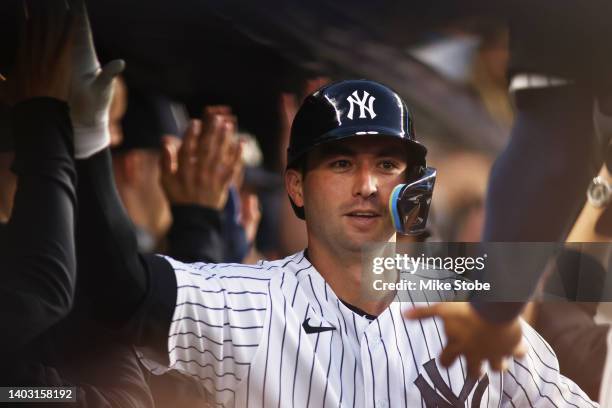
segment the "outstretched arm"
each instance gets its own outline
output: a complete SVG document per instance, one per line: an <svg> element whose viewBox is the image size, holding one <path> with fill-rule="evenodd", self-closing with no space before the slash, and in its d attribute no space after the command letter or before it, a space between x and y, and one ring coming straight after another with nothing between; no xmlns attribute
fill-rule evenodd
<svg viewBox="0 0 612 408"><path fill-rule="evenodd" d="M67 102L70 83L73 27L71 14L66 12L64 7L54 11L52 1L33 11L25 24L24 36L18 55L14 73L9 77L10 95L13 103L12 116L16 153L13 169L19 178L13 213L6 228L5 243L0 249L0 307L3 324L11 328L1 337L0 346L3 352L10 352L22 346L67 315L72 305L76 278L74 239L75 182L76 178L72 157L72 130ZM47 29L44 36L39 35L43 26Z"/></svg>
<svg viewBox="0 0 612 408"><path fill-rule="evenodd" d="M469 303L459 302L450 302L448 303L439 303L428 307L411 309L405 313L405 317L412 319L419 319L436 317L443 321L447 342L442 353L439 357L442 365L449 367L459 356L464 355L467 363L468 374L472 378L478 378L480 374L482 363L488 361L491 368L497 371L506 369L506 358L510 357L521 358L525 353L525 347L521 341L522 332L519 317L508 322L492 323L483 318L479 314Z"/></svg>

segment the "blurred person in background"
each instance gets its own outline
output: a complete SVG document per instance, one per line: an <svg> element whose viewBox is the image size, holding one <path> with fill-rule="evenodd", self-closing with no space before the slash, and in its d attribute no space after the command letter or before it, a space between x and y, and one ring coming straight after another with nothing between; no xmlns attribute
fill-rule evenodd
<svg viewBox="0 0 612 408"><path fill-rule="evenodd" d="M2 123L0 137L1 150L14 150L14 161L11 167L18 177L0 177L0 184L11 182L6 202L11 203L13 199L11 192L14 188L14 207L8 213L6 228L0 229L0 286L3 315L2 322L7 331L2 337L3 370L0 374L2 385L39 386L47 387L74 386L74 405L81 407L104 407L151 406L151 400L136 358L129 347L101 342L87 342L96 355L87 354L63 341L75 335L62 330L76 309L75 215L77 203L75 157L80 161L93 155L107 144L107 110L113 76L123 69L123 61L113 61L101 68L94 53L83 3L76 1L66 2L62 1L50 1L42 3L25 4L27 16L15 67L8 80L13 106L9 114L11 124ZM12 154L3 154L4 164L9 164ZM81 367L82 375L74 375L76 365ZM79 332L85 328L79 325Z"/></svg>
<svg viewBox="0 0 612 408"><path fill-rule="evenodd" d="M246 133L239 133L238 135L243 144L242 160L244 164L244 168L240 183L241 219L249 246L249 252L243 263L255 263L261 259L268 259L276 253L269 249L274 247L277 240L275 228L279 228L278 211L278 201L275 199L282 188L282 184L280 176L263 168L263 155L258 143L253 135Z"/></svg>
<svg viewBox="0 0 612 408"><path fill-rule="evenodd" d="M24 24L16 61L8 81L0 80L0 102L13 105L3 105L0 130L0 276L0 301L2 305L2 323L9 329L2 337L1 348L7 368L0 373L5 381L14 381L12 368L26 366L28 358L21 360L14 353L23 350L32 341L67 315L72 308L76 281L76 264L73 228L75 220L76 196L75 188L76 178L73 155L73 131L70 121L68 104L74 67L71 61L79 55L74 52L75 24L73 15L45 5L35 9L31 20ZM36 35L43 24L47 29L46 38ZM58 50L54 55L49 50Z"/></svg>
<svg viewBox="0 0 612 408"><path fill-rule="evenodd" d="M472 109L465 112L460 122L449 128L442 125L430 127L428 137L439 142L438 155L458 149L482 153L488 155L497 154L503 147L509 136L513 117L513 111L507 89L507 70L509 58L508 31L507 26L503 21L482 17L474 17L452 22L429 34L424 42L409 49L410 55L430 69L438 80L447 86L448 98L455 99L467 105L472 105ZM493 140L485 141L463 135L460 126L471 120L490 122Z"/></svg>
<svg viewBox="0 0 612 408"><path fill-rule="evenodd" d="M413 55L447 80L464 90L499 126L509 136L513 113L507 89L507 68L509 56L507 28L502 22L483 18L473 18L454 23L440 31L430 42L412 49ZM450 242L477 242L481 239L484 220L484 204L489 173L494 159L492 152L483 150L481 146L464 141L457 137L447 140L432 134L440 142L432 148L431 161L439 171L434 194L436 199L432 201L432 212L435 216L431 220L435 239Z"/></svg>
<svg viewBox="0 0 612 408"><path fill-rule="evenodd" d="M584 192L601 165L604 147L608 142L596 136L593 121L595 101L599 104L601 114L612 114L610 99L612 60L601 44L602 38L610 37L608 20L600 17L612 11L606 2L595 2L586 7L576 7L573 1L528 3L528 9L514 10L510 13L510 46L509 81L516 107L516 114L509 143L494 163L487 191L485 224L483 230L483 241L520 242L564 242L584 201ZM464 314L468 319L500 330L513 324L524 306L522 302L497 304L481 301L477 294L472 300L472 307ZM449 338L461 339L462 345L453 344L453 355L479 356L483 347L493 344L482 344L483 335L476 338L462 327L455 326L452 333L447 332ZM542 259L542 267L526 271L517 270L512 278L521 282L531 293L542 274L546 260ZM445 321L458 318L454 314L455 305L440 305L435 312L425 315L441 317ZM481 343L477 350L473 345L477 340ZM511 350L498 350L505 354Z"/></svg>
<svg viewBox="0 0 612 408"><path fill-rule="evenodd" d="M507 87L507 73L509 58L509 41L507 28L502 22L479 20L474 24L474 30L479 34L480 42L472 63L468 81L469 85L478 96L489 115L501 125L508 130L508 136L514 115Z"/></svg>
<svg viewBox="0 0 612 408"><path fill-rule="evenodd" d="M200 140L182 140L188 118L184 107L159 96L145 95L139 90L136 94L128 98L128 110L122 121L123 143L114 150L113 161L118 189L127 210L138 231L139 249L144 252L160 251L185 261L196 260L238 262L243 260L249 251L250 244L241 221L241 204L238 190L241 179L241 160L233 161L226 170L233 176L220 201L211 202L202 191L204 185L215 182L204 178L200 169L196 169L189 163L195 156L205 154L213 157L234 152L228 150L222 145L202 145ZM215 134L219 132L218 125L211 122L216 114L233 123L230 136L235 138L236 118L228 106L212 106L205 109L207 121L196 121L194 126L204 126ZM227 166L223 157L219 157L219 166ZM163 155L157 147L163 148Z"/></svg>
<svg viewBox="0 0 612 408"><path fill-rule="evenodd" d="M612 144L608 144L604 165L585 193L587 200L567 238L567 242L577 244L567 246L556 259L551 271L546 271L544 287L547 293L553 293L557 298L545 298L536 304L534 313L535 319L535 327L552 346L559 358L561 372L573 379L592 399L597 399L601 392L603 404L606 395L609 391L609 379L602 383L606 355L610 356L608 337L612 323L612 286L608 277L612 258L612 229L610 223L611 213L610 208L612 173Z"/></svg>
<svg viewBox="0 0 612 408"><path fill-rule="evenodd" d="M127 106L127 90L125 82L122 76L117 76L113 84L113 95L111 102L109 113L109 121L110 143L110 147L117 147L122 143L124 136L121 122L125 114Z"/></svg>
<svg viewBox="0 0 612 408"><path fill-rule="evenodd" d="M129 87L127 89L127 104L124 100L125 93L120 85L110 115L116 119L112 123L113 134L120 134L116 120L120 115L122 105L127 105L124 115L121 120L121 133L123 137L121 143L113 149L113 166L118 191L128 213L136 228L139 248L142 252L151 253L159 248L172 222L169 204L159 182L161 175L159 168L162 138L166 134L179 132L167 129L166 112L170 110L170 102L162 97L149 92Z"/></svg>
<svg viewBox="0 0 612 408"><path fill-rule="evenodd" d="M79 176L86 181L80 195L83 236L80 248L84 267L87 271L87 283L83 290L88 295L98 320L109 322L114 327L130 327L129 315L113 319L109 318L109 311L101 311L100 304L110 285L135 285L139 287L159 284L158 275L148 273L158 267L162 257L151 255L126 256L125 253L137 254L136 240L130 223L120 222L114 225L113 240L109 241L94 239L85 232L95 227L101 234L108 234L109 220L126 217L122 209L117 213L117 207L109 204L119 202L111 174L112 170L109 154L107 150L84 162ZM229 185L236 178L241 148L233 133L234 120L218 112L213 108L207 108L203 120L192 120L182 140L171 137L164 137L161 165L161 181L171 203L197 211L189 215L207 213L220 219L221 211L227 200ZM147 375L147 382L157 407L206 406L207 394L189 378L170 373L165 375ZM179 234L184 237L193 236L197 243L207 242L215 245L219 254L223 254L223 244L220 224L210 225L205 217L187 217L188 224L180 225ZM134 268L147 270L146 281L133 281L129 270ZM140 327L144 336L148 338L157 338L158 333L155 327ZM112 307L114 313L132 306L121 302L115 302ZM201 251L198 247L181 248L188 257ZM138 296L134 300L147 310L149 306ZM113 277L98 273L103 270L112 271ZM112 257L99 256L110 251ZM208 231L209 235L201 235L202 231ZM211 241L210 236L216 237L216 241ZM173 236L168 240L173 243Z"/></svg>
<svg viewBox="0 0 612 408"><path fill-rule="evenodd" d="M279 103L278 107L280 114L280 142L278 146L279 150L279 170L282 174L286 166L286 155L290 137L292 123L302 100L307 96L331 81L329 77L320 76L307 79L300 84L301 88L299 94L293 93L284 93L279 96ZM280 203L279 210L280 217L279 226L279 244L277 256L275 258L286 256L302 249L307 245L306 225L304 221L294 216L294 212L289 199L285 191L278 191L276 201Z"/></svg>
<svg viewBox="0 0 612 408"><path fill-rule="evenodd" d="M167 253L184 261L196 261L217 262L233 260L242 260L248 253L247 235L240 219L241 213L241 205L238 187L241 182L242 163L236 150L241 144L235 133L237 120L228 106L209 106L204 109L203 120L192 120L183 140L166 136L163 141L163 153L161 163L161 184L171 206L173 221L167 236ZM207 157L207 166L203 166L197 161L199 157ZM195 137L202 129L207 137Z"/></svg>
<svg viewBox="0 0 612 408"><path fill-rule="evenodd" d="M482 227L484 220L484 202L489 172L492 160L487 156L481 153L465 151L458 151L451 153L447 153L437 161L438 176L436 182L435 198L432 202L432 210L436 216L431 220L439 239L444 242L480 242Z"/></svg>

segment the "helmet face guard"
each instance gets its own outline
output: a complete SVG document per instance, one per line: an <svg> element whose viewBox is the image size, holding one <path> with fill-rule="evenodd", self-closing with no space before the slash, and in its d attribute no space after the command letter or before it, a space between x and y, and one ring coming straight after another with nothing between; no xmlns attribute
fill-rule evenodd
<svg viewBox="0 0 612 408"><path fill-rule="evenodd" d="M407 184L400 184L395 187L389 199L389 206L393 224L397 232L404 235L419 235L425 231L428 216L437 173L435 169L427 166L417 179Z"/></svg>

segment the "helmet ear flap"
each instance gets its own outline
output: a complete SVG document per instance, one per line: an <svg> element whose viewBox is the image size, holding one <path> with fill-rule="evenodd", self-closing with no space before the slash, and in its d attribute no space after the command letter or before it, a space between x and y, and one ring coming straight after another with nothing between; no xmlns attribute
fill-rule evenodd
<svg viewBox="0 0 612 408"><path fill-rule="evenodd" d="M412 166L411 167L407 172L406 177L406 183L411 183L415 181L420 179L426 171L426 167L421 164L417 164Z"/></svg>

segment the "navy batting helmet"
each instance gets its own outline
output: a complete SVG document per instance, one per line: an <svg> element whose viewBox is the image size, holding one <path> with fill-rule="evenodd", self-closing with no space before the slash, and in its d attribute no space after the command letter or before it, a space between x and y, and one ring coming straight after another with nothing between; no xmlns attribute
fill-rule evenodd
<svg viewBox="0 0 612 408"><path fill-rule="evenodd" d="M408 148L411 162L416 165L412 177L421 175L426 165L425 158L427 150L423 145L416 141L412 116L406 105L399 95L391 89L377 82L362 79L360 80L345 80L326 85L307 97L298 111L292 124L290 141L287 153L287 168L293 168L311 150L323 144L353 137L368 136L392 137L404 141ZM291 202L297 216L304 220L304 210Z"/></svg>

